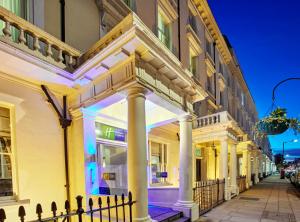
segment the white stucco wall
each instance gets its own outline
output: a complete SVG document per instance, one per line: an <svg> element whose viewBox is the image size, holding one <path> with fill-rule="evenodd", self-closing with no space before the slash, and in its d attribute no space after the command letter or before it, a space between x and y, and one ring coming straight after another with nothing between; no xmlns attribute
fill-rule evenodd
<svg viewBox="0 0 300 222"><path fill-rule="evenodd" d="M15 189L19 200L26 200L24 206L26 210L26 220L36 219L35 214L35 208L37 203L41 203L43 207L43 215L51 216L50 211L51 202L55 200L58 206L59 211L64 209L65 191L64 185L65 181L63 139L62 129L59 124L56 114L50 105L46 103L41 90L27 86L8 80L1 78L6 75L0 73L0 104L11 106L16 118L12 117L12 133L15 137L15 141L12 145L15 159L14 169ZM5 209L7 216L7 221L19 221L17 218L19 205L13 202L10 207L5 203L0 201L0 207Z"/></svg>

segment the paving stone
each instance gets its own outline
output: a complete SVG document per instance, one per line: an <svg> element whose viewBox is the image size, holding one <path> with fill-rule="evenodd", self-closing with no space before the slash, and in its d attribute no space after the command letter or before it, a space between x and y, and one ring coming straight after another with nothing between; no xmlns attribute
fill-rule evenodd
<svg viewBox="0 0 300 222"><path fill-rule="evenodd" d="M249 190L244 192L239 196L226 202L204 215L205 217L205 221L223 221L254 222L258 221L265 222L293 222L300 221L300 193L292 186L288 180L280 180L278 175L276 176L272 176L267 178L260 183L256 185Z"/></svg>

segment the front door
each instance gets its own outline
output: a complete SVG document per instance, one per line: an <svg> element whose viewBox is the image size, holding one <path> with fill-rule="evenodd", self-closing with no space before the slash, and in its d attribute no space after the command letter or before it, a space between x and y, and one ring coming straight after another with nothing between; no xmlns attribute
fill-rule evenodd
<svg viewBox="0 0 300 222"><path fill-rule="evenodd" d="M196 181L201 181L201 159L196 159Z"/></svg>

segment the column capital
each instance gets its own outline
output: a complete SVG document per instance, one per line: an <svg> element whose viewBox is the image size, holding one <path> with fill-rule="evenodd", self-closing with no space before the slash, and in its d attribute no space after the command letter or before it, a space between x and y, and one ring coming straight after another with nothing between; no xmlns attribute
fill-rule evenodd
<svg viewBox="0 0 300 222"><path fill-rule="evenodd" d="M146 98L145 96L147 92L147 89L141 86L134 86L132 87L131 87L127 89L126 90L127 99L139 97L141 97L145 99Z"/></svg>
<svg viewBox="0 0 300 222"><path fill-rule="evenodd" d="M177 118L179 122L186 121L192 122L193 118L193 115L189 113L188 113L181 115L177 117Z"/></svg>
<svg viewBox="0 0 300 222"><path fill-rule="evenodd" d="M71 116L75 119L86 118L95 119L97 115L98 114L94 111L92 111L88 109L81 107L73 110L70 110L70 112Z"/></svg>

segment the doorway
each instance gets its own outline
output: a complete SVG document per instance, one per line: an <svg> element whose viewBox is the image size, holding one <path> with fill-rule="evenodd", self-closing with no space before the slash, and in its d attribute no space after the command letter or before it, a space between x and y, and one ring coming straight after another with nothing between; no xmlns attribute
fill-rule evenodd
<svg viewBox="0 0 300 222"><path fill-rule="evenodd" d="M196 181L201 181L201 159L196 159Z"/></svg>

